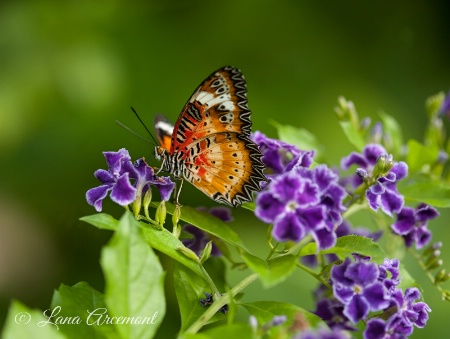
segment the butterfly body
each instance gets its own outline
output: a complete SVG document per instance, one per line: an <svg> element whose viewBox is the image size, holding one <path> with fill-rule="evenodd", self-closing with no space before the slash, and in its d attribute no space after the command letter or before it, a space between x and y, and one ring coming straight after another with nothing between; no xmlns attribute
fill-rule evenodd
<svg viewBox="0 0 450 339"><path fill-rule="evenodd" d="M252 192L260 190L259 182L267 180L263 174L264 166L261 160L262 155L257 146L249 137L251 129L250 112L247 106L245 79L238 69L231 67L225 67L213 73L201 84L188 101L173 128L164 118L157 116L155 126L160 146L155 148L155 156L162 161L161 170L171 173L176 178L184 178L196 187L216 201L236 206L246 201L252 201Z"/></svg>

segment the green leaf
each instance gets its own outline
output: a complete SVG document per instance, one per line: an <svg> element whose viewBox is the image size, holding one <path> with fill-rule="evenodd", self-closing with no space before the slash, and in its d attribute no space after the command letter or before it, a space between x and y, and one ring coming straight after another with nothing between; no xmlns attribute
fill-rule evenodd
<svg viewBox="0 0 450 339"><path fill-rule="evenodd" d="M383 123L384 131L390 138L390 142L392 142L392 147L391 151L395 157L399 156L401 152L401 149L403 145L403 141L402 132L400 125L394 117L383 112L379 112L379 115Z"/></svg>
<svg viewBox="0 0 450 339"><path fill-rule="evenodd" d="M13 301L9 309L1 337L5 339L29 338L36 339L63 339L67 338L64 334L58 331L58 327L54 324L49 322L49 319L45 317L41 311L36 309L32 310L21 303L17 301Z"/></svg>
<svg viewBox="0 0 450 339"><path fill-rule="evenodd" d="M102 249L101 264L104 272L106 283L105 301L111 317L115 317L118 322L115 327L121 338L152 338L160 325L165 314L165 301L163 284L164 280L164 274L158 258L144 240L139 229L139 224L128 211L121 219L117 230L107 246ZM119 323L121 318L123 322L124 317L134 319L143 323L135 324L128 322Z"/></svg>
<svg viewBox="0 0 450 339"><path fill-rule="evenodd" d="M202 278L197 275L193 274L183 266L175 262L173 268L175 290L180 310L181 320L182 323L181 328L181 333L191 325L205 312L206 308L200 305L200 299L205 298L205 292L212 294L214 294L207 282ZM224 316L216 314L210 321L211 322L219 320L224 318Z"/></svg>
<svg viewBox="0 0 450 339"><path fill-rule="evenodd" d="M446 183L436 180L424 175L413 176L408 177L398 182L397 187L399 191L405 196L405 200L418 203L423 202L436 207L450 207L450 186Z"/></svg>
<svg viewBox="0 0 450 339"><path fill-rule="evenodd" d="M104 299L104 295L93 288L84 282L80 282L72 287L61 284L59 290L54 292L51 307L47 314L54 314L58 317L80 319L77 324L71 323L59 324L59 330L70 338L118 338L115 328L110 324L104 322L108 314Z"/></svg>
<svg viewBox="0 0 450 339"><path fill-rule="evenodd" d="M198 265L195 261L189 258L177 249L184 246L181 241L165 228L161 230L157 229L150 225L140 222L144 239L151 247L169 256L175 260L181 263L193 271L200 276L202 275Z"/></svg>
<svg viewBox="0 0 450 339"><path fill-rule="evenodd" d="M323 145L319 141L316 136L304 128L300 128L289 125L283 125L276 122L271 123L276 127L278 134L280 140L289 144L294 145L301 150L305 150L307 151L312 150L316 150L316 158L320 159L323 155Z"/></svg>
<svg viewBox="0 0 450 339"><path fill-rule="evenodd" d="M360 236L353 235L349 235L338 238L335 246L329 249L319 251L319 253L317 253L316 243L312 242L308 244L302 248L299 255L302 256L318 254L335 254L341 259L348 257L350 257L352 253L357 253L363 255L372 257L376 261L380 261L384 259L385 255L378 243L374 243L372 239Z"/></svg>
<svg viewBox="0 0 450 339"><path fill-rule="evenodd" d="M170 232L165 229L161 230L143 222L139 222L144 239L151 247L167 255L188 267L196 273L201 276L201 271L200 271L197 263L187 257L177 250L180 247L184 246L178 238L177 238ZM113 230L117 228L119 221L108 215L104 214L97 214L100 216L94 215L81 218L81 220L85 221L101 229Z"/></svg>
<svg viewBox="0 0 450 339"><path fill-rule="evenodd" d="M360 130L356 128L355 128L354 124L350 121L341 121L339 122L344 133L347 137L347 138L352 145L355 146L358 151L362 151L365 146L366 143L364 138Z"/></svg>
<svg viewBox="0 0 450 339"><path fill-rule="evenodd" d="M243 252L242 257L250 269L254 272L258 274L261 279L263 286L267 288L275 285L285 280L294 270L296 266L297 258L292 255L286 255L282 256L266 261L247 252Z"/></svg>
<svg viewBox="0 0 450 339"><path fill-rule="evenodd" d="M308 321L311 327L316 327L317 324L323 322L320 318L314 314L302 308L292 304L282 302L270 301L259 301L255 302L240 304L244 307L248 310L248 312L257 318L259 324L264 324L271 320L274 316L279 315L286 315L287 318L291 320L299 313L303 314Z"/></svg>
<svg viewBox="0 0 450 339"><path fill-rule="evenodd" d="M206 232L211 234L239 248L244 249L244 245L236 232L231 229L226 223L219 219L213 216L206 212L199 211L192 207L188 206L183 206L181 209L181 220L182 220L199 228ZM166 201L167 213L172 215L175 209L175 205ZM152 205L156 207L158 203L152 203Z"/></svg>
<svg viewBox="0 0 450 339"><path fill-rule="evenodd" d="M408 151L406 157L406 161L408 165L409 173L412 173L422 171L428 171L431 166L437 161L439 153L438 147L426 146L412 139L407 142Z"/></svg>
<svg viewBox="0 0 450 339"><path fill-rule="evenodd" d="M105 213L99 213L93 215L87 216L80 218L80 220L90 224L100 229L113 230L117 229L118 221L110 215Z"/></svg>

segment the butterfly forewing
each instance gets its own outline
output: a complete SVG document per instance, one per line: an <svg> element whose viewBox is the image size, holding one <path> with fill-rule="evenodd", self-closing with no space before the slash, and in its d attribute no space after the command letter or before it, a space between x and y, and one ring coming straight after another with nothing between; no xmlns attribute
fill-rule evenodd
<svg viewBox="0 0 450 339"><path fill-rule="evenodd" d="M238 69L231 67L225 67L210 75L197 89L186 104L176 123L173 135L171 152L174 152L187 146L193 142L212 133L225 132L235 132L249 136L251 129L250 112L247 106L246 91L246 84L243 76Z"/></svg>

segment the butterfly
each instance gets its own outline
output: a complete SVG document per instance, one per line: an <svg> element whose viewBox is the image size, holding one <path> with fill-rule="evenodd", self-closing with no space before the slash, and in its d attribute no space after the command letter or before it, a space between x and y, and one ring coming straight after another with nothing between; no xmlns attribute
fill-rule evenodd
<svg viewBox="0 0 450 339"><path fill-rule="evenodd" d="M263 172L265 167L261 159L262 155L257 145L250 139L251 125L250 117L251 113L247 106L246 89L246 83L243 75L237 68L226 66L214 72L202 82L189 99L174 125L161 116L155 117L155 128L159 146L155 146L155 157L162 162L160 170L169 173L178 179L185 179L212 199L218 202L232 206L236 206L248 201L252 201L252 193L261 190L260 183L267 181ZM176 199L178 204L179 189Z"/></svg>

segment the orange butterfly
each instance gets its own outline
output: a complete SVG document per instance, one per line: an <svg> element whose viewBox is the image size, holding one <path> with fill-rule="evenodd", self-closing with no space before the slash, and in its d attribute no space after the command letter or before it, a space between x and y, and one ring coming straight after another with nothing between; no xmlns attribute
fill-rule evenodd
<svg viewBox="0 0 450 339"><path fill-rule="evenodd" d="M268 181L263 173L265 167L261 160L262 155L257 145L249 138L251 130L250 112L247 106L246 89L246 82L240 70L228 66L220 69L212 74L198 87L184 107L174 126L161 116L157 116L155 120L156 133L160 146L155 146L155 154L157 159L163 161L160 170L168 172L176 178L184 178L215 201L233 206L238 206L244 202L252 200L252 192L260 190L260 181ZM179 189L176 200L178 203Z"/></svg>

